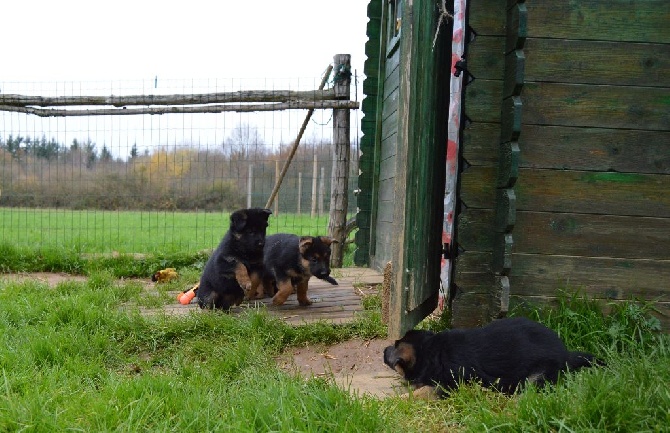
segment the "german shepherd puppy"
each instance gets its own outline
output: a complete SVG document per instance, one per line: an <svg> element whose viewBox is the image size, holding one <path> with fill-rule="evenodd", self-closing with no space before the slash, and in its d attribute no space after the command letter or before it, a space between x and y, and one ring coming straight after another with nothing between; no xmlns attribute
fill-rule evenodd
<svg viewBox="0 0 670 433"><path fill-rule="evenodd" d="M313 303L307 296L308 282L312 275L337 286L337 281L330 276L330 269L329 265L331 253L330 244L338 241L326 236L315 237L281 233L267 237L264 252L264 264L263 287L267 295L273 296L273 305L282 305L293 292L294 287L297 291L297 298L300 305L307 306Z"/></svg>
<svg viewBox="0 0 670 433"><path fill-rule="evenodd" d="M249 298L253 297L261 281L263 272L263 253L269 216L273 213L270 209L253 208L237 210L230 215L230 227L219 245L208 260L201 277L197 293L198 303L201 308L229 310L231 306L240 304L244 298Z"/></svg>
<svg viewBox="0 0 670 433"><path fill-rule="evenodd" d="M402 338L384 349L384 363L396 371L414 386L421 397L444 397L447 392L458 387L460 382L479 381L482 386L492 388L507 394L512 394L526 382L533 382L539 386L556 382L561 372L604 363L589 353L568 351L556 332L537 322L520 317L495 320L482 328L445 330L439 333L423 330L411 330Z"/></svg>

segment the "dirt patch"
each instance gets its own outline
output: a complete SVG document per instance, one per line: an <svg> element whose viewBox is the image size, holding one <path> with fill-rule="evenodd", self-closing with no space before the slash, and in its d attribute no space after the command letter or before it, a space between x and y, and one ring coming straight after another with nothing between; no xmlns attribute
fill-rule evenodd
<svg viewBox="0 0 670 433"><path fill-rule="evenodd" d="M58 284L64 281L71 281L84 282L88 279L83 276L74 275L62 273L35 272L37 273L20 273L4 274L0 275L0 280L3 280L13 282L21 282L35 280L48 284L50 287L54 287Z"/></svg>
<svg viewBox="0 0 670 433"><path fill-rule="evenodd" d="M296 373L305 378L316 377L325 377L333 379L340 387L355 394L361 395L366 394L381 398L400 394L406 391L397 374L383 363L383 349L394 342L390 340L352 340L330 346L318 345L292 349L283 354L278 360L282 369L292 373Z"/></svg>

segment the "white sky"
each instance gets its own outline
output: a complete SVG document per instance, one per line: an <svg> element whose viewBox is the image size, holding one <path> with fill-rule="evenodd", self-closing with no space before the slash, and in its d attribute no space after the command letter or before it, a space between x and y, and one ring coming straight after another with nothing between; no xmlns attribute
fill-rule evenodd
<svg viewBox="0 0 670 433"><path fill-rule="evenodd" d="M352 54L352 71L358 74L358 87L352 85L352 99L356 88L361 101L368 0L343 0L235 1L231 0L171 2L167 1L89 0L3 0L0 7L3 22L0 28L0 92L50 96L101 94L175 93L198 93L235 90L262 90L264 82L269 88L284 89L281 79L305 79L289 88L316 89L321 76L336 54ZM38 118L32 115L0 113L0 138L9 136L56 137L59 142L68 144L75 138L109 146L115 155L125 156L134 142L142 149L154 146L206 143L210 145L220 143L237 123L247 123L260 127L265 144L287 143L294 139L305 112L293 111L280 114L235 115L151 116L97 116L85 118ZM328 135L333 127L327 125L331 112L318 109L305 136ZM230 89L229 79L239 79L262 84ZM154 77L158 77L158 86L154 87ZM352 117L361 118L358 110Z"/></svg>
<svg viewBox="0 0 670 433"><path fill-rule="evenodd" d="M76 80L170 78L312 77L320 74L338 53L352 54L352 67L363 73L367 0L341 0L336 2L317 0L297 0L281 1L259 0L236 1L232 0L209 1L193 0L184 2L129 0L37 0L3 1L0 9L3 19L0 34L1 81Z"/></svg>

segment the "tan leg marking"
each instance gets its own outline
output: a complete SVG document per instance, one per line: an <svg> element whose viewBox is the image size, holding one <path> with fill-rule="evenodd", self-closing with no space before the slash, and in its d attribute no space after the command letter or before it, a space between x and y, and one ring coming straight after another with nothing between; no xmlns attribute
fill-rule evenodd
<svg viewBox="0 0 670 433"><path fill-rule="evenodd" d="M235 270L235 277L238 283L243 290L244 294L244 299L246 300L250 299L251 294L252 282L249 276L247 268L241 263L237 263Z"/></svg>
<svg viewBox="0 0 670 433"><path fill-rule="evenodd" d="M309 278L302 279L297 285L297 298L300 305L304 306L308 306L312 304L312 302L307 296L308 282Z"/></svg>
<svg viewBox="0 0 670 433"><path fill-rule="evenodd" d="M288 297L293 293L293 287L290 279L282 281L277 281L278 292L274 295L273 300L273 305L283 305Z"/></svg>

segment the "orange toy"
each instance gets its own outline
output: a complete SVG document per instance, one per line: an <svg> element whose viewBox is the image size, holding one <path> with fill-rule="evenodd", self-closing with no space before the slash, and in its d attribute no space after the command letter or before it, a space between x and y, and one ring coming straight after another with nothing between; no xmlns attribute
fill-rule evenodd
<svg viewBox="0 0 670 433"><path fill-rule="evenodd" d="M181 293L177 295L177 300L183 305L188 305L193 300L196 295L196 294L199 284L196 284L195 286L187 291Z"/></svg>

